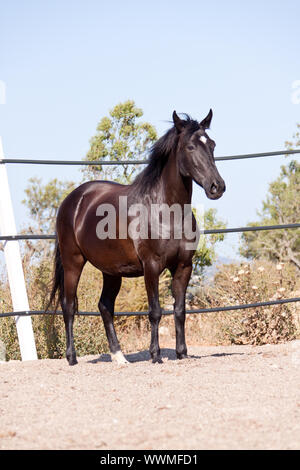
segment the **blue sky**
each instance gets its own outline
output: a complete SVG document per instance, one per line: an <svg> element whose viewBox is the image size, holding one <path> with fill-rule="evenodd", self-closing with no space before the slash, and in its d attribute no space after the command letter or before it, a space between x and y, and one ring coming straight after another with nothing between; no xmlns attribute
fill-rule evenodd
<svg viewBox="0 0 300 470"><path fill-rule="evenodd" d="M283 149L285 140L290 139L300 121L300 104L292 104L292 83L300 78L300 37L299 29L300 1L209 1L117 1L75 0L30 1L2 0L0 23L0 78L6 85L6 104L0 104L0 132L6 157L30 158L81 159L88 150L90 137L94 134L98 121L118 102L132 98L144 111L144 119L155 125L160 135L168 128L173 109L190 114L194 118L202 119L211 107L214 113L210 134L217 143L215 156L278 150ZM218 167L226 182L227 190L223 198L217 201L208 201L200 188L195 186L194 203L203 203L206 208L216 207L220 216L231 226L245 225L254 219L268 188L268 184L278 176L281 165L288 161L284 156L244 161L220 162ZM65 179L79 179L79 170L72 167L11 166L8 171L17 222L19 227L27 221L27 215L21 203L28 178L35 175L43 177L44 182L55 176ZM223 256L235 256L238 242L238 235L229 235L218 253Z"/></svg>

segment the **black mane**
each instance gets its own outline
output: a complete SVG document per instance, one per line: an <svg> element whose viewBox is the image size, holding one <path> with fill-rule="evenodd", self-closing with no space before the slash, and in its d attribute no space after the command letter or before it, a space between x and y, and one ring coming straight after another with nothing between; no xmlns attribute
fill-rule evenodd
<svg viewBox="0 0 300 470"><path fill-rule="evenodd" d="M166 132L152 147L149 157L149 162L147 166L135 179L132 185L134 190L140 193L147 193L156 183L160 177L164 167L165 166L172 151L175 150L178 142L178 134L174 125L173 127ZM198 121L193 120L185 113L185 127L184 132L188 137L200 128Z"/></svg>

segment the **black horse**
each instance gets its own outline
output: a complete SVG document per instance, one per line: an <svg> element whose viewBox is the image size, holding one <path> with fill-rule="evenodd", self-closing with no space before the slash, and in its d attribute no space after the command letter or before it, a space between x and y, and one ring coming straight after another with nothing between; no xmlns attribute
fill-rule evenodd
<svg viewBox="0 0 300 470"><path fill-rule="evenodd" d="M191 274L194 249L189 247L190 239L185 232L186 207L190 207L192 195L192 184L193 180L202 187L209 199L219 199L225 191L225 184L216 167L214 159L215 142L207 135L206 130L210 125L212 117L212 109L200 123L187 117L181 120L174 110L173 117L174 126L153 145L148 164L130 186L104 181L95 181L84 183L69 194L62 203L58 211L56 227L57 235L57 243L55 257L55 272L50 303L55 299L57 293L63 312L66 331L67 347L66 355L70 366L77 363L73 337L73 323L77 308L77 288L81 273L87 260L103 273L103 288L98 306L102 316L112 357L120 363L127 362L120 349L113 322L115 300L120 290L122 277L131 277L144 276L149 305L149 318L151 325L151 337L150 352L153 362L162 362L159 348L158 329L162 313L159 301L158 288L159 276L166 267L172 275L172 291L174 299L174 312L176 332L176 353L179 360L188 356L185 340L185 294ZM153 230L153 221L149 214L159 203L167 207L174 207L181 210L176 220L174 215L163 225L167 236L149 236L149 231ZM143 223L148 236L133 236L129 229L130 223L135 223L134 216L130 208L136 204L145 209ZM109 230L103 232L104 225L109 228L109 219L104 220L103 215L107 215L111 207L115 213L114 226ZM195 233L196 221L192 215L192 228ZM160 215L156 229L160 230L162 224ZM127 205L120 208L120 200ZM180 227L178 236L179 221L183 223Z"/></svg>

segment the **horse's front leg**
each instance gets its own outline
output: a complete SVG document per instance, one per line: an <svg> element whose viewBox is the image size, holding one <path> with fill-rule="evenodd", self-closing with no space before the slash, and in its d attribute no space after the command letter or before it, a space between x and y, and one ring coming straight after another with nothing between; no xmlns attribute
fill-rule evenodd
<svg viewBox="0 0 300 470"><path fill-rule="evenodd" d="M151 326L151 335L150 352L152 359L152 363L162 363L159 345L159 339L158 335L159 325L160 319L161 321L162 312L159 301L159 291L158 287L159 283L159 273L160 275L159 266L155 263L149 262L144 264L144 276L146 289L148 298L149 308L149 319Z"/></svg>
<svg viewBox="0 0 300 470"><path fill-rule="evenodd" d="M174 314L176 334L176 354L178 359L182 359L187 357L187 349L185 339L185 303L186 291L191 275L192 269L192 265L189 264L187 265L180 263L177 267L172 273L173 277L172 284L172 291L175 302L174 303Z"/></svg>

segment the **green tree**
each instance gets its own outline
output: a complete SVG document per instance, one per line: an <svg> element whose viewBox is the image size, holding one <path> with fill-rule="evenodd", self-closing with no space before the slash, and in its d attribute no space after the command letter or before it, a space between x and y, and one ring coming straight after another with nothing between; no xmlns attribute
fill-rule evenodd
<svg viewBox="0 0 300 470"><path fill-rule="evenodd" d="M108 160L114 161L137 160L146 159L148 151L157 138L157 134L154 126L147 122L140 122L140 119L143 115L143 111L135 105L134 100L128 100L115 106L109 113L109 116L103 117L98 124L96 134L90 139L90 148L85 158L86 161ZM122 165L104 165L90 166L83 169L85 179L108 179L125 184L130 183L140 167L140 165L128 164Z"/></svg>
<svg viewBox="0 0 300 470"><path fill-rule="evenodd" d="M287 165L282 166L279 177L269 185L269 190L266 199L262 204L262 210L258 212L259 220L250 224L248 226L299 223L300 217L300 164L293 160ZM281 230L250 232L244 232L242 236L242 243L240 249L240 253L247 258L262 258L271 260L291 263L300 271L300 229L290 229L288 230ZM300 139L299 130L293 136L294 141L284 143L289 150L300 146ZM300 130L300 124L296 127Z"/></svg>
<svg viewBox="0 0 300 470"><path fill-rule="evenodd" d="M297 127L296 131L293 135L293 140L291 141L286 141L285 144L287 150L292 150L298 147L300 147L300 124L297 124L296 127Z"/></svg>
<svg viewBox="0 0 300 470"><path fill-rule="evenodd" d="M55 234L55 229L56 214L62 200L75 188L75 183L68 181L61 182L56 178L43 185L41 178L33 177L29 179L29 184L25 191L26 198L22 202L28 209L32 222L22 230L23 233L46 234ZM34 258L46 258L52 253L53 245L52 241L42 240L35 241L26 241L27 247L26 254L30 259L34 254Z"/></svg>
<svg viewBox="0 0 300 470"><path fill-rule="evenodd" d="M199 242L198 247L194 255L193 262L194 273L201 275L204 268L212 265L216 258L216 244L223 241L226 236L223 234L215 234L207 235L201 234ZM200 230L204 228L206 230L218 229L222 229L226 227L226 223L217 217L217 210L212 208L204 212L202 219L194 207L193 211L199 226Z"/></svg>

